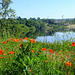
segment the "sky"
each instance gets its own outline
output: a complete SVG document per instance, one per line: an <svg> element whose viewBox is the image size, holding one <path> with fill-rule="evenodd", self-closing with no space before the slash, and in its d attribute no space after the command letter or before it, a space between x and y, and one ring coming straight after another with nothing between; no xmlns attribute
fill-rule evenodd
<svg viewBox="0 0 75 75"><path fill-rule="evenodd" d="M75 0L10 0L14 3L10 4L10 7L15 10L16 14L16 17L20 17L19 16L22 18L26 18L29 19L31 17L32 18L36 18L40 17L41 19L44 18L55 19L70 18L75 18Z"/></svg>

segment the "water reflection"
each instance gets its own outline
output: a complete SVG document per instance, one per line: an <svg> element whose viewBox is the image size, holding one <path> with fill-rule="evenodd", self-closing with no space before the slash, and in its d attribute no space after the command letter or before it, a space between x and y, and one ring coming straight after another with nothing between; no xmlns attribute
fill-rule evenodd
<svg viewBox="0 0 75 75"><path fill-rule="evenodd" d="M71 32L55 32L53 36L39 36L34 40L38 41L45 42L53 43L59 41L61 43L63 43L62 40L65 41L69 40L70 41L72 42L75 41L75 32L69 31Z"/></svg>

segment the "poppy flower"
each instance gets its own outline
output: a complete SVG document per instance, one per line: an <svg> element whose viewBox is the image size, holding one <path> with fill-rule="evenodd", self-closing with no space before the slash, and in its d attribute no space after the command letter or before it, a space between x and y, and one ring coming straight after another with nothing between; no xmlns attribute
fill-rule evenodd
<svg viewBox="0 0 75 75"><path fill-rule="evenodd" d="M44 51L47 49L45 48L40 49L43 51Z"/></svg>
<svg viewBox="0 0 75 75"><path fill-rule="evenodd" d="M11 39L12 40L13 40L12 36Z"/></svg>
<svg viewBox="0 0 75 75"><path fill-rule="evenodd" d="M23 41L23 38L21 38L21 41Z"/></svg>
<svg viewBox="0 0 75 75"><path fill-rule="evenodd" d="M9 43L9 40L7 40L7 43Z"/></svg>
<svg viewBox="0 0 75 75"><path fill-rule="evenodd" d="M20 49L21 48L21 44L19 44Z"/></svg>
<svg viewBox="0 0 75 75"><path fill-rule="evenodd" d="M0 48L0 54L3 54L4 53L4 49L3 52Z"/></svg>
<svg viewBox="0 0 75 75"><path fill-rule="evenodd" d="M75 46L75 42L72 42L71 46L74 47Z"/></svg>
<svg viewBox="0 0 75 75"><path fill-rule="evenodd" d="M58 54L57 52L56 55Z"/></svg>
<svg viewBox="0 0 75 75"><path fill-rule="evenodd" d="M63 56L60 57L63 58Z"/></svg>
<svg viewBox="0 0 75 75"><path fill-rule="evenodd" d="M35 39L30 39L31 42L36 43Z"/></svg>
<svg viewBox="0 0 75 75"><path fill-rule="evenodd" d="M68 53L71 53L73 51L68 51Z"/></svg>
<svg viewBox="0 0 75 75"><path fill-rule="evenodd" d="M32 53L34 53L34 50L31 50Z"/></svg>
<svg viewBox="0 0 75 75"><path fill-rule="evenodd" d="M2 42L5 44L6 44L6 42Z"/></svg>
<svg viewBox="0 0 75 75"><path fill-rule="evenodd" d="M5 56L7 55L3 53L4 57Z"/></svg>
<svg viewBox="0 0 75 75"><path fill-rule="evenodd" d="M6 58L4 57L0 57L0 59Z"/></svg>
<svg viewBox="0 0 75 75"><path fill-rule="evenodd" d="M25 40L28 40L28 37L25 37Z"/></svg>
<svg viewBox="0 0 75 75"><path fill-rule="evenodd" d="M31 71L33 73L32 69L30 69L30 73Z"/></svg>
<svg viewBox="0 0 75 75"><path fill-rule="evenodd" d="M19 42L19 39L17 39L16 42Z"/></svg>
<svg viewBox="0 0 75 75"><path fill-rule="evenodd" d="M16 42L16 39L13 39L14 42Z"/></svg>
<svg viewBox="0 0 75 75"><path fill-rule="evenodd" d="M61 52L61 50L58 51Z"/></svg>
<svg viewBox="0 0 75 75"><path fill-rule="evenodd" d="M52 49L48 50L52 53L54 53L54 51Z"/></svg>
<svg viewBox="0 0 75 75"><path fill-rule="evenodd" d="M7 54L15 54L13 53L15 52L11 51Z"/></svg>
<svg viewBox="0 0 75 75"><path fill-rule="evenodd" d="M47 63L48 63L48 61L44 61Z"/></svg>
<svg viewBox="0 0 75 75"><path fill-rule="evenodd" d="M59 55L61 56L61 52Z"/></svg>
<svg viewBox="0 0 75 75"><path fill-rule="evenodd" d="M42 54L42 53L43 52L39 53Z"/></svg>
<svg viewBox="0 0 75 75"><path fill-rule="evenodd" d="M71 66L71 62L67 61L65 64L65 65L70 66Z"/></svg>

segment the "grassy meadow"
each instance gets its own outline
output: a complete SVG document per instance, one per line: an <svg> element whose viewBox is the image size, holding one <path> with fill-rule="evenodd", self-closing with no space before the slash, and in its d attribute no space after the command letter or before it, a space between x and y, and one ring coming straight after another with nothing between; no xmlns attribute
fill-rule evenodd
<svg viewBox="0 0 75 75"><path fill-rule="evenodd" d="M0 41L0 75L75 75L75 42L71 42L67 41L62 44L58 43L60 42L55 43L51 44L53 43L46 43L36 42L35 39L31 39L27 37L25 37L25 40L28 42L23 42L23 38L16 38L10 37L12 38L9 38L5 40L1 38Z"/></svg>

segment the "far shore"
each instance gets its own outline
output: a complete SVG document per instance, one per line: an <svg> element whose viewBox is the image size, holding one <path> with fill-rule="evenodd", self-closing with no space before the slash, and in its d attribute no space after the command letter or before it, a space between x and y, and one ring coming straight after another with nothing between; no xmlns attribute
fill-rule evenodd
<svg viewBox="0 0 75 75"><path fill-rule="evenodd" d="M67 28L72 29L74 29L75 28L75 24L71 24L73 25L68 25Z"/></svg>

